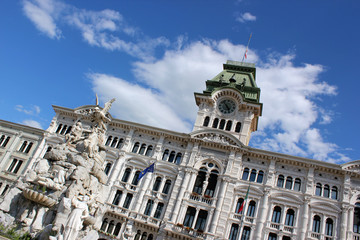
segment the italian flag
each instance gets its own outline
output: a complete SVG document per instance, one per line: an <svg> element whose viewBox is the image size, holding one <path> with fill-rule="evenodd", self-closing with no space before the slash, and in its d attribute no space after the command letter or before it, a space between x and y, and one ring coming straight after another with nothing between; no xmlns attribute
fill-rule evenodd
<svg viewBox="0 0 360 240"><path fill-rule="evenodd" d="M250 186L249 184L245 198L240 207L238 211L239 214L242 210L243 210L248 197Z"/></svg>

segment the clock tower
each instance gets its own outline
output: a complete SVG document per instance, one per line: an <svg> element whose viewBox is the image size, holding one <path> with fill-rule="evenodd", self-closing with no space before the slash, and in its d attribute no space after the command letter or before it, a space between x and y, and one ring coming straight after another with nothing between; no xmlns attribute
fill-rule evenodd
<svg viewBox="0 0 360 240"><path fill-rule="evenodd" d="M252 132L257 130L258 120L262 112L262 103L260 103L260 90L257 86L255 81L256 73L255 64L233 61L228 61L223 66L223 71L210 80L206 81L206 89L201 93L195 93L195 97L196 103L199 108L196 121L194 125L193 132L209 131L220 132L224 134L230 134L239 139L242 144L249 145L250 136Z"/></svg>

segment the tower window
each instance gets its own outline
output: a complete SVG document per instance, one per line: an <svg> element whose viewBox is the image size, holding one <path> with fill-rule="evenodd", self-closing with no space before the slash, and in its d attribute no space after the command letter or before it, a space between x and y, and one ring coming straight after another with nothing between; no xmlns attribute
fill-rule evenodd
<svg viewBox="0 0 360 240"><path fill-rule="evenodd" d="M222 129L220 130L224 129L225 125L225 121L223 118L220 122L219 129Z"/></svg>
<svg viewBox="0 0 360 240"><path fill-rule="evenodd" d="M227 131L231 131L232 123L232 122L233 121L229 120L226 125L226 129Z"/></svg>
<svg viewBox="0 0 360 240"><path fill-rule="evenodd" d="M208 127L210 119L210 117L208 116L206 117L205 118L203 124L203 126Z"/></svg>
<svg viewBox="0 0 360 240"><path fill-rule="evenodd" d="M241 129L241 122L237 122L235 129L235 132L239 133Z"/></svg>
<svg viewBox="0 0 360 240"><path fill-rule="evenodd" d="M219 120L218 118L215 118L213 122L213 123L212 127L215 128L219 127L218 126Z"/></svg>

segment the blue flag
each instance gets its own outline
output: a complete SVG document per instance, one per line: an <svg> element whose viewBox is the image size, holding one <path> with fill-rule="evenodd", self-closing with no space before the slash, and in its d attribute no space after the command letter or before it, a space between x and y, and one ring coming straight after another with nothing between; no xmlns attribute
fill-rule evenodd
<svg viewBox="0 0 360 240"><path fill-rule="evenodd" d="M137 180L139 181L147 172L154 172L154 164L156 163L154 163L152 164L141 172L139 175Z"/></svg>

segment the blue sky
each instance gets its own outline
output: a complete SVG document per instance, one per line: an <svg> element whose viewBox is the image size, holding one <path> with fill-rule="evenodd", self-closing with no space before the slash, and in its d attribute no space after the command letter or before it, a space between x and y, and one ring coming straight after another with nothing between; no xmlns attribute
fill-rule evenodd
<svg viewBox="0 0 360 240"><path fill-rule="evenodd" d="M227 59L241 61L250 33L253 33L247 60L257 65L257 83L261 90L261 97L264 107L258 130L251 139L250 145L257 148L338 163L360 159L358 113L360 84L357 78L360 35L358 30L360 2L356 1L239 0L153 1L91 1L29 0L19 1L5 0L0 2L0 77L2 86L0 119L21 123L46 129L54 115L51 104L72 108L94 103L97 92L102 103L114 96L117 100L110 111L114 117L187 133L191 132L197 109L192 92L201 92L205 87L205 80L212 78L222 70L222 65Z"/></svg>

